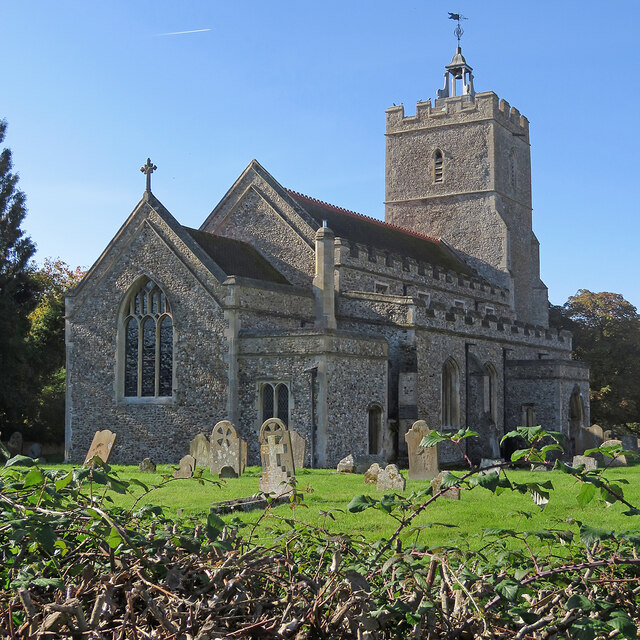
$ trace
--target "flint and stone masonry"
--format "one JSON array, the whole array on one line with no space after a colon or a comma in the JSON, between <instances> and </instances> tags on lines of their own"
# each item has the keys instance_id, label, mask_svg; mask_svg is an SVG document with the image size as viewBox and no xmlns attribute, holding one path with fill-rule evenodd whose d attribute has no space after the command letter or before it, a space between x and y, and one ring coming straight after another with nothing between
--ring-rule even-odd
<instances>
[{"instance_id":1,"label":"flint and stone masonry","mask_svg":"<svg viewBox=\"0 0 640 640\"><path fill-rule=\"evenodd\" d=\"M152 163L143 166L148 182L142 199L66 303L67 378L66 459L81 462L96 430L109 429L118 435L111 459L117 462L179 462L198 433L210 434L217 421L230 420L248 447L248 464L260 464L259 429L266 419L277 418L306 438L306 467L330 467L352 452L403 461L407 454L404 434L418 418L431 428L456 429L467 424L483 436L466 446L473 461L510 453L500 448L500 436L517 425L541 424L567 434L566 456L578 453L582 427L589 427L588 368L571 359L571 335L549 327L547 289L540 279L538 242L532 230L529 121L492 92L475 93L470 70L459 49L446 70L446 84L436 100L418 103L415 115L406 116L402 106L387 109L385 223L285 189L254 159L197 231L180 225L151 191ZM458 452L444 447L438 451L441 465L459 463ZM457 96L454 87L462 77L465 84Z\"/></svg>"}]
</instances>

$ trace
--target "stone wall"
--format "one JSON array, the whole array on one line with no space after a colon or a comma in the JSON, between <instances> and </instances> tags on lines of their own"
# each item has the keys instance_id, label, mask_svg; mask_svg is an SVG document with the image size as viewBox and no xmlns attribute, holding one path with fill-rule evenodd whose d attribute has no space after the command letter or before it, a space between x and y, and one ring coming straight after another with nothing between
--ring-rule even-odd
<instances>
[{"instance_id":1,"label":"stone wall","mask_svg":"<svg viewBox=\"0 0 640 640\"><path fill-rule=\"evenodd\" d=\"M216 422L226 416L227 370L223 357L226 348L224 334L225 326L222 311L216 300L221 300L224 292L219 283L202 265L163 217L144 203L82 283L67 300L67 401L66 458L76 463L83 460L96 430L109 428L118 435L112 458L114 462L134 462L148 456L159 462L176 462L189 451L189 441L201 431L209 433ZM171 306L174 328L174 392L171 398L123 398L123 387L118 383L117 332L120 305L142 274L151 278L162 288Z\"/></svg>"}]
</instances>

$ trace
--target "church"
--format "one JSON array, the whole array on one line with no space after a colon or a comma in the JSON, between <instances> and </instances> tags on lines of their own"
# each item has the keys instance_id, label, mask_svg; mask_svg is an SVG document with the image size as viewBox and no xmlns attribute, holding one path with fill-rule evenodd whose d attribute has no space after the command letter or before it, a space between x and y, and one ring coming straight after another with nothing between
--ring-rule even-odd
<instances>
[{"instance_id":1,"label":"church","mask_svg":"<svg viewBox=\"0 0 640 640\"><path fill-rule=\"evenodd\" d=\"M389 461L406 459L405 433L418 418L443 431L472 427L481 437L463 441L471 461L509 455L500 445L501 435L519 425L537 425L566 434L566 455L574 455L581 427L589 425L589 367L571 359L571 334L549 327L547 290L539 274L539 243L532 229L529 120L491 91L475 93L472 70L458 47L435 99L417 103L415 115L406 115L401 105L386 110L385 222L309 197L284 186L254 159L197 229L182 226L151 191L152 162L142 168L148 184L139 203L81 282L66 298L66 460L82 462L95 431L107 428L118 434L111 460L131 464L150 456L154 461L174 463L189 452L189 441L199 433L210 434L217 421L228 418L248 444L249 464L259 464L258 428L266 418L278 417L307 440L305 467L330 467L350 453L375 454ZM444 447L439 453L442 463L460 463L460 451Z\"/></svg>"}]
</instances>

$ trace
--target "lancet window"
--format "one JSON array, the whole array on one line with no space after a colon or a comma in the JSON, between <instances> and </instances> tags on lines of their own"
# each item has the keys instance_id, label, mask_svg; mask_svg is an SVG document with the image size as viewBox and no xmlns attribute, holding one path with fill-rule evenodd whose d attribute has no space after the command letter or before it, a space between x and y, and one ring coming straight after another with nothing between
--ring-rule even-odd
<instances>
[{"instance_id":1,"label":"lancet window","mask_svg":"<svg viewBox=\"0 0 640 640\"><path fill-rule=\"evenodd\" d=\"M439 183L443 182L444 164L444 160L443 155L441 150L437 149L434 154L433 159L433 177L435 183Z\"/></svg>"},{"instance_id":2,"label":"lancet window","mask_svg":"<svg viewBox=\"0 0 640 640\"><path fill-rule=\"evenodd\" d=\"M459 379L459 371L456 361L450 358L445 362L442 372L442 396L441 400L442 422L442 427L456 427L460 426L460 402Z\"/></svg>"},{"instance_id":3,"label":"lancet window","mask_svg":"<svg viewBox=\"0 0 640 640\"><path fill-rule=\"evenodd\" d=\"M270 418L279 418L287 427L289 423L290 397L290 391L288 385L283 382L266 382L261 385L260 393L261 407L261 423Z\"/></svg>"},{"instance_id":4,"label":"lancet window","mask_svg":"<svg viewBox=\"0 0 640 640\"><path fill-rule=\"evenodd\" d=\"M124 397L134 398L171 397L173 390L173 320L169 303L163 291L152 280L146 280L130 295L123 322L124 338Z\"/></svg>"}]
</instances>

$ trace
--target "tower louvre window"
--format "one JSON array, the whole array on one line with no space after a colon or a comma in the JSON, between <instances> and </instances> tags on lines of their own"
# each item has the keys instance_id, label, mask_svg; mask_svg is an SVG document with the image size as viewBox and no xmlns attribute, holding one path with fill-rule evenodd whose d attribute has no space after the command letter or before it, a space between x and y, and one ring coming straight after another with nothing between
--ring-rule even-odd
<instances>
[{"instance_id":1,"label":"tower louvre window","mask_svg":"<svg viewBox=\"0 0 640 640\"><path fill-rule=\"evenodd\" d=\"M443 183L443 172L444 166L443 155L441 151L437 149L434 154L434 183Z\"/></svg>"}]
</instances>

